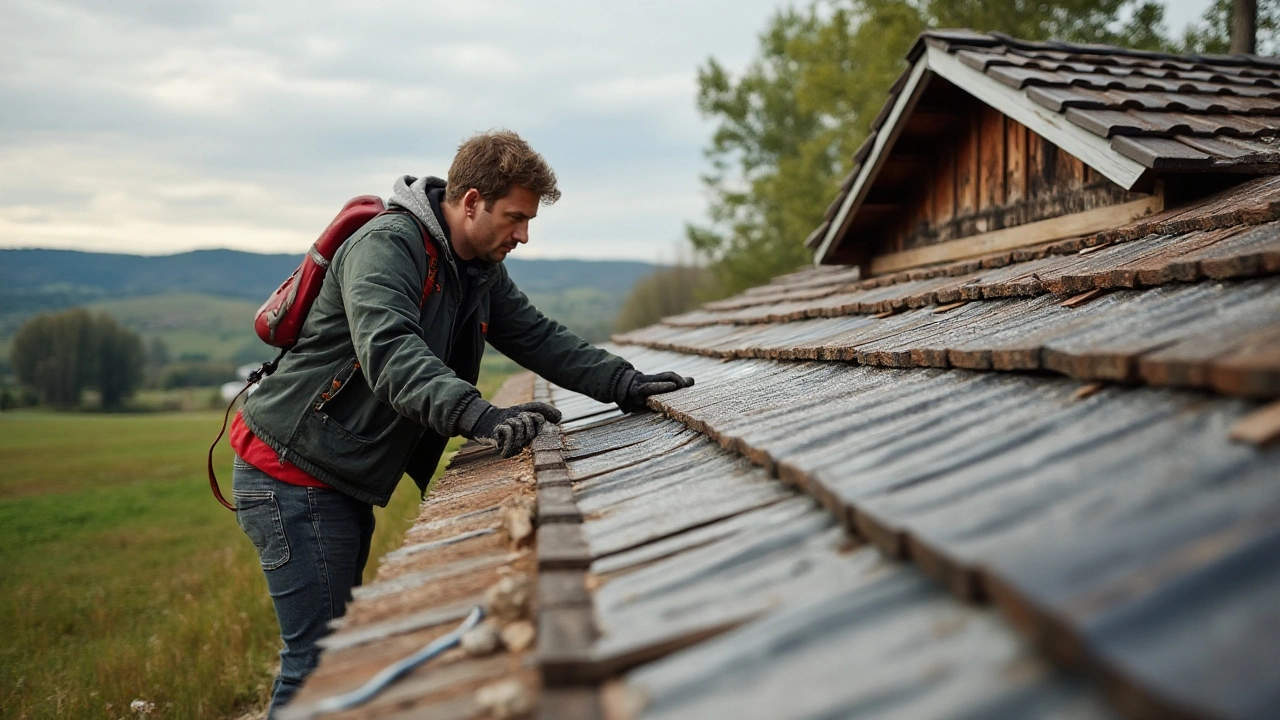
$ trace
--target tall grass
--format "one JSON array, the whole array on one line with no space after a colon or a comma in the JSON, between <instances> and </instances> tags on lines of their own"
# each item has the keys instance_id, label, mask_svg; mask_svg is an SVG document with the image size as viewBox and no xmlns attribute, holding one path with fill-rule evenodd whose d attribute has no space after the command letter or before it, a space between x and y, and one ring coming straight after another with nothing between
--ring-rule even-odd
<instances>
[{"instance_id":1,"label":"tall grass","mask_svg":"<svg viewBox=\"0 0 1280 720\"><path fill-rule=\"evenodd\" d=\"M118 416L23 411L0 414L0 648L0 718L136 718L129 706L134 699L155 703L155 717L224 719L265 706L279 647L278 628L255 553L233 517L210 497L204 471L204 454L221 419L220 411ZM380 509L371 558L398 547L419 506L417 488L406 478L386 509ZM224 443L216 457L218 473L229 493L231 454ZM489 372L480 384L489 396L501 378ZM377 562L371 562L366 575L372 577Z\"/></svg>"},{"instance_id":2,"label":"tall grass","mask_svg":"<svg viewBox=\"0 0 1280 720\"><path fill-rule=\"evenodd\" d=\"M271 679L276 631L271 607L253 551L230 513L213 503L201 475L202 446L206 447L221 416L210 413L133 416L82 415L22 412L0 416L0 600L0 621L6 629L0 656L0 705L6 718L127 717L132 699L155 702L158 714L168 717L222 717L261 703ZM230 455L224 451L218 465L229 480Z\"/></svg>"}]
</instances>

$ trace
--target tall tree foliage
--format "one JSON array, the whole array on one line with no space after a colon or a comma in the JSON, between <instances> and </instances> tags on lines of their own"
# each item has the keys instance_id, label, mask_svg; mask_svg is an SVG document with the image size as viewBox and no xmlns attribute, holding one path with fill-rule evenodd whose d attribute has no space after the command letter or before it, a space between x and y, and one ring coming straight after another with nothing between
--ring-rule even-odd
<instances>
[{"instance_id":1,"label":"tall tree foliage","mask_svg":"<svg viewBox=\"0 0 1280 720\"><path fill-rule=\"evenodd\" d=\"M851 166L851 158L886 100L888 88L905 68L903 58L920 31L934 27L961 27L1004 32L1019 38L1113 43L1149 49L1168 48L1161 6L1147 0L1068 0L1050 5L1029 0L812 0L808 6L778 12L761 35L759 56L737 77L712 57L699 70L698 109L718 125L706 153L712 169L703 179L710 196L709 224L688 226L687 235L695 249L713 261L724 292L730 293L767 281L771 276L802 266L810 257L802 242L821 221L824 210Z\"/></svg>"},{"instance_id":2,"label":"tall tree foliage","mask_svg":"<svg viewBox=\"0 0 1280 720\"><path fill-rule=\"evenodd\" d=\"M1205 13L1201 21L1186 30L1182 39L1182 49L1187 52L1210 53L1227 53L1229 49L1233 7L1231 0L1215 0ZM1260 54L1268 55L1277 53L1280 49L1280 0L1257 0L1257 49Z\"/></svg>"},{"instance_id":3,"label":"tall tree foliage","mask_svg":"<svg viewBox=\"0 0 1280 720\"><path fill-rule=\"evenodd\" d=\"M92 387L98 389L104 409L118 409L134 392L141 381L145 356L140 336L106 315L92 315L81 307L62 312L40 315L26 322L14 337L11 352L11 363L20 382L38 392L45 402L64 408L79 406L84 389Z\"/></svg>"},{"instance_id":4,"label":"tall tree foliage","mask_svg":"<svg viewBox=\"0 0 1280 720\"><path fill-rule=\"evenodd\" d=\"M665 317L692 310L701 302L717 294L716 279L709 269L689 263L680 263L673 266L661 267L638 280L631 289L614 323L617 332L625 332L655 323Z\"/></svg>"}]
</instances>

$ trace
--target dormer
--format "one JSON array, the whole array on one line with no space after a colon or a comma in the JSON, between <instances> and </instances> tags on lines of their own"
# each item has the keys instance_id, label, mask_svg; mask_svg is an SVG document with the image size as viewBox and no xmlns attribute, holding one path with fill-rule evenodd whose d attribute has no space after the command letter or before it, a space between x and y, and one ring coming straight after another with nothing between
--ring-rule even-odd
<instances>
[{"instance_id":1,"label":"dormer","mask_svg":"<svg viewBox=\"0 0 1280 720\"><path fill-rule=\"evenodd\" d=\"M897 82L823 222L807 240L818 264L857 264L868 277L1111 229L1252 175L1280 173L1280 60L1250 56L1169 55L1106 46L1023 42L1001 35L954 31L924 33L908 54L909 68Z\"/></svg>"}]
</instances>

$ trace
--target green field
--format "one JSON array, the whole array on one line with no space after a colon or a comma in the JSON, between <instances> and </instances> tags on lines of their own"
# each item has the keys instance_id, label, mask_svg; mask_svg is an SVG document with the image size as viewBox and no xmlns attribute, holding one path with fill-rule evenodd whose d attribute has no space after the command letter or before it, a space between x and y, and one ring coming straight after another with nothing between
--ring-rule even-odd
<instances>
[{"instance_id":1,"label":"green field","mask_svg":"<svg viewBox=\"0 0 1280 720\"><path fill-rule=\"evenodd\" d=\"M278 631L255 554L231 514L212 500L204 473L205 452L221 421L221 412L115 415L23 411L0 414L0 589L0 616L5 638L0 651L0 714L7 718L130 718L129 703L137 698L156 703L156 716L180 718L229 718L264 706L276 662ZM398 546L417 512L417 489L406 479L386 510L379 510L372 558ZM219 475L229 493L231 454L224 444L217 456ZM480 382L488 396L502 378L491 371Z\"/></svg>"}]
</instances>

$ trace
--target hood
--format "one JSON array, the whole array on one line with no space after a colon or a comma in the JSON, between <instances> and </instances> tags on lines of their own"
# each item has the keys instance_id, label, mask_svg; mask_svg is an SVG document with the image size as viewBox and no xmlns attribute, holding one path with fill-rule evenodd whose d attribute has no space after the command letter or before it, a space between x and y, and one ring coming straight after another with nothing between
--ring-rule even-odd
<instances>
[{"instance_id":1,"label":"hood","mask_svg":"<svg viewBox=\"0 0 1280 720\"><path fill-rule=\"evenodd\" d=\"M444 248L446 255L452 255L444 232L431 208L427 195L428 190L446 187L445 180L432 176L426 176L421 178L405 175L395 181L389 204L400 206L410 211L420 220L440 246Z\"/></svg>"}]
</instances>

